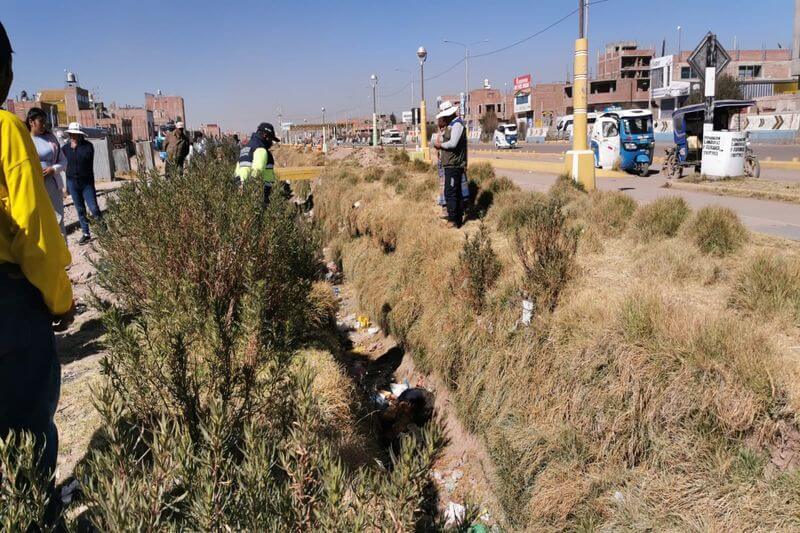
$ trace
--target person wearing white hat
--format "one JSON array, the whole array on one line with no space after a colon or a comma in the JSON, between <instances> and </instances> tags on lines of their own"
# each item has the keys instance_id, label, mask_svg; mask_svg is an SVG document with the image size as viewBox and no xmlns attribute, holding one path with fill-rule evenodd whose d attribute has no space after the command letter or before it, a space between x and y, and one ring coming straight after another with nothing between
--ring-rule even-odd
<instances>
[{"instance_id":1,"label":"person wearing white hat","mask_svg":"<svg viewBox=\"0 0 800 533\"><path fill-rule=\"evenodd\" d=\"M164 150L167 155L166 175L171 175L174 170L182 171L186 159L190 151L190 142L188 137L185 133L183 122L179 121L175 123L175 129L167 135L164 144Z\"/></svg>"},{"instance_id":2,"label":"person wearing white hat","mask_svg":"<svg viewBox=\"0 0 800 533\"><path fill-rule=\"evenodd\" d=\"M437 119L445 119L448 124L443 136L434 142L434 148L441 150L441 163L443 168L445 180L444 193L448 216L448 225L457 228L462 226L464 206L461 188L462 180L466 172L467 160L467 139L463 121L458 115L458 107L449 101L445 101L440 104L440 111L437 115Z\"/></svg>"},{"instance_id":3,"label":"person wearing white hat","mask_svg":"<svg viewBox=\"0 0 800 533\"><path fill-rule=\"evenodd\" d=\"M82 236L78 242L82 245L88 243L91 239L89 224L87 217L87 207L93 218L97 220L102 220L102 215L97 202L95 186L95 178L93 169L94 163L94 149L92 143L86 140L86 135L80 123L71 121L66 132L71 140L62 148L67 160L66 178L67 188L72 198L82 232Z\"/></svg>"}]
</instances>

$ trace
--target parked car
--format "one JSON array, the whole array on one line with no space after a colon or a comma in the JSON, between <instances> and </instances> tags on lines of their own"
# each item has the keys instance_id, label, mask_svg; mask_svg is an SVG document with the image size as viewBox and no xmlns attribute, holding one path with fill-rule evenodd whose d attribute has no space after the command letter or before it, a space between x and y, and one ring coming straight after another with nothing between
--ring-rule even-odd
<instances>
[{"instance_id":1,"label":"parked car","mask_svg":"<svg viewBox=\"0 0 800 533\"><path fill-rule=\"evenodd\" d=\"M404 145L404 138L402 134L399 130L391 129L383 132L381 136L381 143L384 145Z\"/></svg>"}]
</instances>

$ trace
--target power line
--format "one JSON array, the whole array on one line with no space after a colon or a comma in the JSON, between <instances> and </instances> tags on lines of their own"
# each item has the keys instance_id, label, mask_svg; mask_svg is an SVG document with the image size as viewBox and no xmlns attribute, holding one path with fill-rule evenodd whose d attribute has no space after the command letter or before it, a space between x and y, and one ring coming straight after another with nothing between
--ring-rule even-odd
<instances>
[{"instance_id":1,"label":"power line","mask_svg":"<svg viewBox=\"0 0 800 533\"><path fill-rule=\"evenodd\" d=\"M406 90L411 85L411 81L404 86L400 89L394 92L388 94L384 94L378 93L377 97L378 96L384 98L396 96Z\"/></svg>"},{"instance_id":2,"label":"power line","mask_svg":"<svg viewBox=\"0 0 800 533\"><path fill-rule=\"evenodd\" d=\"M463 63L464 63L465 59L463 58L457 62L443 71L433 76L426 77L427 82L428 81L436 79L446 74L451 71L455 68Z\"/></svg>"},{"instance_id":3,"label":"power line","mask_svg":"<svg viewBox=\"0 0 800 533\"><path fill-rule=\"evenodd\" d=\"M504 51L519 45L532 39L542 34L565 21L578 12L581 8L576 8L569 13L552 23L538 31L524 38L505 46L485 53L477 54L470 56L473 58L483 57L493 55ZM608 0L595 0L587 4L592 5L600 4L610 1Z\"/></svg>"}]
</instances>

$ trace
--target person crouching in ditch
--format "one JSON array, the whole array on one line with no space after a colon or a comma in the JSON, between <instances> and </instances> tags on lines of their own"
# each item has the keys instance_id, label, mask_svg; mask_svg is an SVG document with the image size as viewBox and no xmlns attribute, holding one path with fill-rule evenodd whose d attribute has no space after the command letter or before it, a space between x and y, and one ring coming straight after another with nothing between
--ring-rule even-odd
<instances>
[{"instance_id":1,"label":"person crouching in ditch","mask_svg":"<svg viewBox=\"0 0 800 533\"><path fill-rule=\"evenodd\" d=\"M275 134L274 127L269 123L260 123L247 145L241 149L234 176L242 183L251 177L263 180L264 188L264 205L268 204L272 188L276 180L274 169L274 159L270 150L273 142L281 142Z\"/></svg>"},{"instance_id":2,"label":"person crouching in ditch","mask_svg":"<svg viewBox=\"0 0 800 533\"><path fill-rule=\"evenodd\" d=\"M467 139L463 121L458 115L458 108L449 101L444 101L440 106L440 111L436 119L445 118L448 123L447 129L444 135L450 137L445 140L436 140L433 146L441 151L441 162L444 172L445 179L444 192L448 216L448 226L455 228L460 228L463 222L463 213L464 205L462 193L462 181L466 173L467 159Z\"/></svg>"},{"instance_id":3,"label":"person crouching in ditch","mask_svg":"<svg viewBox=\"0 0 800 533\"><path fill-rule=\"evenodd\" d=\"M40 466L46 475L53 476L57 459L58 435L54 420L60 392L60 367L56 352L53 327L54 317L58 317L63 327L72 320L74 306L71 286L65 270L72 260L61 232L46 189L39 156L26 126L13 114L0 109L0 310L0 439L6 439L10 431L29 431L35 436L37 446L42 452ZM0 102L5 100L13 78L11 46L4 28L0 23Z\"/></svg>"}]
</instances>

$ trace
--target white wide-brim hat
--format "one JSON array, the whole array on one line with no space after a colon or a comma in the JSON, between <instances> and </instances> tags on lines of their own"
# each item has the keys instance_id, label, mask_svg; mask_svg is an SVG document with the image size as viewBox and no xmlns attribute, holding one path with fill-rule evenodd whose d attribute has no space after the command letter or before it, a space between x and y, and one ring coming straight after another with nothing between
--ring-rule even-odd
<instances>
[{"instance_id":1,"label":"white wide-brim hat","mask_svg":"<svg viewBox=\"0 0 800 533\"><path fill-rule=\"evenodd\" d=\"M445 101L440 104L439 108L440 112L436 116L437 119L454 115L457 113L459 108L449 101Z\"/></svg>"},{"instance_id":2,"label":"white wide-brim hat","mask_svg":"<svg viewBox=\"0 0 800 533\"><path fill-rule=\"evenodd\" d=\"M71 122L68 127L65 131L65 133L72 134L76 134L85 136L86 134L82 129L81 123L77 122Z\"/></svg>"},{"instance_id":3,"label":"white wide-brim hat","mask_svg":"<svg viewBox=\"0 0 800 533\"><path fill-rule=\"evenodd\" d=\"M184 123L179 121L175 125L176 129L184 129Z\"/></svg>"}]
</instances>

